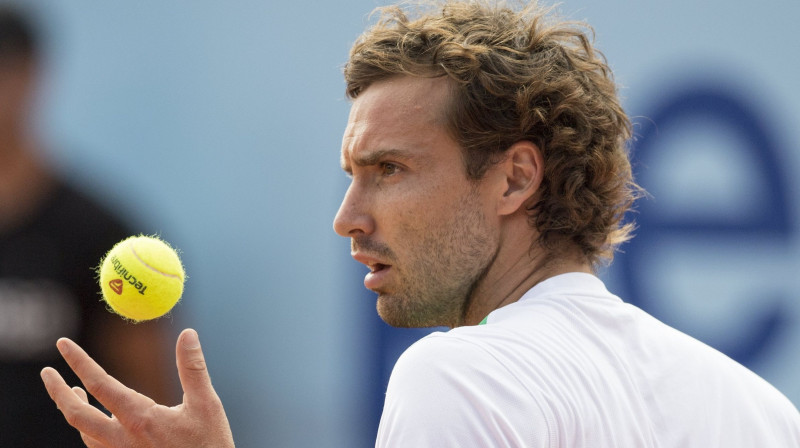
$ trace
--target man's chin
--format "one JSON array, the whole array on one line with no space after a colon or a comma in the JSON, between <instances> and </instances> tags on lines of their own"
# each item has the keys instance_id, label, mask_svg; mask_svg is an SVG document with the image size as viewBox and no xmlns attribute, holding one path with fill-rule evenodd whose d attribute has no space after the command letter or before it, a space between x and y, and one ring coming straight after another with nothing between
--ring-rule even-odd
<instances>
[{"instance_id":1,"label":"man's chin","mask_svg":"<svg viewBox=\"0 0 800 448\"><path fill-rule=\"evenodd\" d=\"M409 299L376 291L378 295L376 307L378 314L384 322L391 326L399 328L421 328L445 326L439 319L435 319L419 307L410 306Z\"/></svg>"}]
</instances>

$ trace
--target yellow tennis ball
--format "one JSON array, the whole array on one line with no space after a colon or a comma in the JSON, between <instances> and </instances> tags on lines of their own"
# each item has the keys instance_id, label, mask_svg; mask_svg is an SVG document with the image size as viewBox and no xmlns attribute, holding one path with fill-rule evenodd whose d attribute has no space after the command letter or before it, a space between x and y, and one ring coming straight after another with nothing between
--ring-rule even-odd
<instances>
[{"instance_id":1,"label":"yellow tennis ball","mask_svg":"<svg viewBox=\"0 0 800 448\"><path fill-rule=\"evenodd\" d=\"M104 257L99 268L99 280L104 300L114 312L135 322L158 318L169 312L182 296L185 277L185 272L180 259L175 250L166 243L156 237L146 236L132 236L116 244Z\"/></svg>"}]
</instances>

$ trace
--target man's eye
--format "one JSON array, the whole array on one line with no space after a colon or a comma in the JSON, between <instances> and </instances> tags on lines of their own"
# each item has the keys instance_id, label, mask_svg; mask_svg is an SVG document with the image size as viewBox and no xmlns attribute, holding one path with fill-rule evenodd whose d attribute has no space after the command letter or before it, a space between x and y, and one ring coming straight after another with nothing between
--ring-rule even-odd
<instances>
[{"instance_id":1,"label":"man's eye","mask_svg":"<svg viewBox=\"0 0 800 448\"><path fill-rule=\"evenodd\" d=\"M380 164L381 171L383 175L391 175L396 174L399 169L400 168L396 165L392 163L385 162Z\"/></svg>"}]
</instances>

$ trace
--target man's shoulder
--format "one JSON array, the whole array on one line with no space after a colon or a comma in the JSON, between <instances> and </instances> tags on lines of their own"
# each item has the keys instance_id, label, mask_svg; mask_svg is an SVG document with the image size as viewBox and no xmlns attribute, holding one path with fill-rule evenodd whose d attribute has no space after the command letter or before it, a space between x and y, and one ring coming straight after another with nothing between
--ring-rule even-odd
<instances>
[{"instance_id":1,"label":"man's shoulder","mask_svg":"<svg viewBox=\"0 0 800 448\"><path fill-rule=\"evenodd\" d=\"M451 370L462 372L489 372L497 376L531 376L534 370L545 376L556 361L570 354L552 348L562 346L566 340L574 341L580 337L580 329L575 326L570 314L546 302L535 304L514 303L504 308L499 316L493 316L489 324L459 327L445 332L434 332L412 344L400 357L392 375L408 373L416 376L429 375L431 369L445 374Z\"/></svg>"},{"instance_id":2,"label":"man's shoulder","mask_svg":"<svg viewBox=\"0 0 800 448\"><path fill-rule=\"evenodd\" d=\"M540 350L520 336L492 326L463 327L449 332L437 332L420 339L405 351L397 361L390 379L390 388L399 391L424 388L441 391L450 390L462 397L464 391L493 390L504 390L516 399L533 400L546 394L542 385L535 383L534 378L551 376L550 367L555 364L548 359L549 350Z\"/></svg>"},{"instance_id":3,"label":"man's shoulder","mask_svg":"<svg viewBox=\"0 0 800 448\"><path fill-rule=\"evenodd\" d=\"M486 345L486 341L481 339L474 331L459 331L451 330L447 332L437 332L430 334L415 342L401 355L396 367L403 367L408 364L413 365L421 364L432 367L444 367L452 365L461 367L471 364L477 359L490 358Z\"/></svg>"},{"instance_id":4,"label":"man's shoulder","mask_svg":"<svg viewBox=\"0 0 800 448\"><path fill-rule=\"evenodd\" d=\"M379 436L379 440L391 440L398 446L527 446L534 440L538 441L533 446L549 446L550 437L555 431L554 418L547 402L539 395L532 395L530 391L478 337L480 332L477 328L473 330L432 334L418 341L405 351L396 364L389 382Z\"/></svg>"}]
</instances>

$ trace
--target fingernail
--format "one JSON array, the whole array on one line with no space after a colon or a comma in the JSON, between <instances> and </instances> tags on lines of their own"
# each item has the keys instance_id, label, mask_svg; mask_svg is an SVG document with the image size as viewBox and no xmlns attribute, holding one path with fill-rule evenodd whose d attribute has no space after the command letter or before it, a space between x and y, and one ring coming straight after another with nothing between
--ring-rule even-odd
<instances>
[{"instance_id":1,"label":"fingernail","mask_svg":"<svg viewBox=\"0 0 800 448\"><path fill-rule=\"evenodd\" d=\"M195 349L200 347L199 337L196 331L192 329L190 329L185 332L184 337L182 343L185 349Z\"/></svg>"},{"instance_id":2,"label":"fingernail","mask_svg":"<svg viewBox=\"0 0 800 448\"><path fill-rule=\"evenodd\" d=\"M68 344L64 338L62 338L58 340L56 344L59 351L63 356L69 352Z\"/></svg>"}]
</instances>

